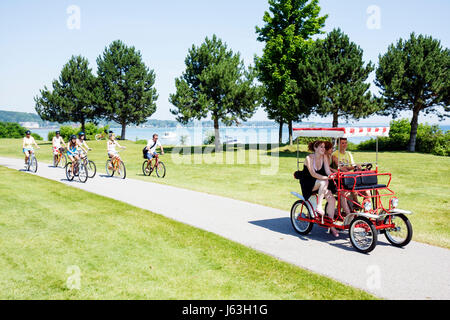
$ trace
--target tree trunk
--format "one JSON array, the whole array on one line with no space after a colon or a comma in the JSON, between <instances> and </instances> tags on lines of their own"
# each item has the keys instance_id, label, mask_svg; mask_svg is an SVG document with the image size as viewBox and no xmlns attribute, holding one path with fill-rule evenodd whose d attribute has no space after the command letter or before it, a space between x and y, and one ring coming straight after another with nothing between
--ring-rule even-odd
<instances>
[{"instance_id":1,"label":"tree trunk","mask_svg":"<svg viewBox=\"0 0 450 320\"><path fill-rule=\"evenodd\" d=\"M283 144L282 143L282 138L283 128L283 124L284 124L282 119L280 119L279 124L279 145Z\"/></svg>"},{"instance_id":2,"label":"tree trunk","mask_svg":"<svg viewBox=\"0 0 450 320\"><path fill-rule=\"evenodd\" d=\"M120 139L123 140L125 140L126 132L126 124L124 123L120 124L122 125L121 135Z\"/></svg>"},{"instance_id":3,"label":"tree trunk","mask_svg":"<svg viewBox=\"0 0 450 320\"><path fill-rule=\"evenodd\" d=\"M288 126L289 134L289 145L292 146L293 144L293 125L292 120L289 120Z\"/></svg>"},{"instance_id":4,"label":"tree trunk","mask_svg":"<svg viewBox=\"0 0 450 320\"><path fill-rule=\"evenodd\" d=\"M215 142L215 152L221 152L222 148L221 147L220 135L219 128L219 121L215 116L214 120L214 124Z\"/></svg>"},{"instance_id":5,"label":"tree trunk","mask_svg":"<svg viewBox=\"0 0 450 320\"><path fill-rule=\"evenodd\" d=\"M83 118L81 121L81 131L85 133L85 121Z\"/></svg>"},{"instance_id":6,"label":"tree trunk","mask_svg":"<svg viewBox=\"0 0 450 320\"><path fill-rule=\"evenodd\" d=\"M338 122L338 113L333 113L333 121L332 126L333 128L337 128L339 123Z\"/></svg>"},{"instance_id":7,"label":"tree trunk","mask_svg":"<svg viewBox=\"0 0 450 320\"><path fill-rule=\"evenodd\" d=\"M415 152L416 142L417 133L418 125L418 121L420 109L419 108L415 108L413 112L413 117L411 123L411 129L410 138L408 146L408 151L413 152Z\"/></svg>"}]
</instances>

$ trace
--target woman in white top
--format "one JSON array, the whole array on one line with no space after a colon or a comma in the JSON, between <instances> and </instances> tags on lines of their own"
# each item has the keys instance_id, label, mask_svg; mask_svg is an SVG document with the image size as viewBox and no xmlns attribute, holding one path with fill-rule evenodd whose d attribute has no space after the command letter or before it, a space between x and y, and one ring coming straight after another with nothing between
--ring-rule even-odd
<instances>
[{"instance_id":1,"label":"woman in white top","mask_svg":"<svg viewBox=\"0 0 450 320\"><path fill-rule=\"evenodd\" d=\"M31 132L28 130L27 132L26 130L26 135L23 139L23 152L25 155L25 165L27 165L30 155L34 152L33 145L35 145L37 149L40 149L35 140L34 137L31 136Z\"/></svg>"},{"instance_id":2,"label":"woman in white top","mask_svg":"<svg viewBox=\"0 0 450 320\"><path fill-rule=\"evenodd\" d=\"M115 135L114 133L110 133L109 135L109 139L107 142L107 149L108 157L112 159L110 160L116 160L114 159L120 160L120 156L117 150L116 151L116 147L123 149L127 148L122 146L115 140Z\"/></svg>"},{"instance_id":3,"label":"woman in white top","mask_svg":"<svg viewBox=\"0 0 450 320\"><path fill-rule=\"evenodd\" d=\"M56 131L55 134L54 138L53 136L52 142L53 152L54 158L58 155L59 151L62 147L62 146L66 147L66 145L63 138L60 135L60 131Z\"/></svg>"}]
</instances>

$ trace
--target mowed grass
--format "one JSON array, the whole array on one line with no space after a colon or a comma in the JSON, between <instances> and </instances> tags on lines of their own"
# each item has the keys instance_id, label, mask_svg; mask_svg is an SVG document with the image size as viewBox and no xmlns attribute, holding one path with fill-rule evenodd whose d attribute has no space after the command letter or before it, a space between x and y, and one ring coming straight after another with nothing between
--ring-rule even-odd
<instances>
[{"instance_id":1,"label":"mowed grass","mask_svg":"<svg viewBox=\"0 0 450 320\"><path fill-rule=\"evenodd\" d=\"M142 175L142 149L144 145L129 141L121 142L128 149L120 153L126 165L128 178L138 179L210 193L281 209L288 211L296 199L289 192L300 191L299 182L293 179L293 173L297 168L295 147L283 147L269 151L250 149L245 150L241 148L218 155L208 153L207 155L179 154L178 150L168 147L166 155L161 157L167 168L167 176L160 180L156 176L146 177ZM400 208L413 211L414 215L410 216L414 231L413 240L448 248L450 248L450 158L418 153L396 152L379 152L379 171L392 173L391 187L400 200ZM96 162L98 170L103 173L106 159L106 141L88 143L94 149L90 154L90 159ZM21 157L21 140L0 140L0 156ZM51 147L49 143L41 142L41 148L37 154L39 160L51 162ZM375 162L376 158L375 152L353 152L356 162ZM307 154L305 146L301 146L300 158L302 170L304 158Z\"/></svg>"},{"instance_id":2,"label":"mowed grass","mask_svg":"<svg viewBox=\"0 0 450 320\"><path fill-rule=\"evenodd\" d=\"M369 294L299 268L215 235L117 201L89 193L33 175L1 167L0 169L0 299L374 299ZM79 270L79 289L69 289L70 284L77 284L75 270Z\"/></svg>"}]
</instances>

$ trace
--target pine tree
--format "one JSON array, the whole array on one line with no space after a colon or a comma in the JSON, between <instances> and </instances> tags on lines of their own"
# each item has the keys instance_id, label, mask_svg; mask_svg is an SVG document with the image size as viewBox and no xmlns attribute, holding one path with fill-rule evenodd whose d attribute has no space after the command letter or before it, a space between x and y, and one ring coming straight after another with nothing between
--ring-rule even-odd
<instances>
[{"instance_id":1,"label":"pine tree","mask_svg":"<svg viewBox=\"0 0 450 320\"><path fill-rule=\"evenodd\" d=\"M72 56L68 63L64 65L58 80L54 80L52 84L53 88L52 92L45 87L40 92L40 96L35 97L36 104L35 108L40 117L44 120L62 123L67 122L76 122L81 124L81 130L84 131L86 122L90 120L94 121L99 118L100 114L98 104L98 90L96 78L89 67L89 63L87 59L81 56Z\"/></svg>"},{"instance_id":2,"label":"pine tree","mask_svg":"<svg viewBox=\"0 0 450 320\"><path fill-rule=\"evenodd\" d=\"M262 56L254 58L258 72L258 78L263 85L264 91L263 104L269 118L278 122L280 126L279 142L281 143L283 123L287 123L290 128L290 141L292 144L292 123L310 115L310 109L304 98L302 84L298 82L298 65L303 63L306 56L307 47L312 43L311 37L322 32L327 15L320 17L320 8L317 0L269 0L269 12L265 12L263 19L265 24L262 28L256 27L258 36L257 40L265 43Z\"/></svg>"},{"instance_id":3,"label":"pine tree","mask_svg":"<svg viewBox=\"0 0 450 320\"><path fill-rule=\"evenodd\" d=\"M138 125L144 123L156 110L156 101L158 96L154 87L155 83L155 76L154 71L149 69L142 60L141 53L133 47L127 47L122 41L118 40L112 43L104 51L102 55L97 58L99 86L100 85L102 112L105 118L120 124L122 128L121 135L121 139L125 139L126 133L126 126L132 124Z\"/></svg>"},{"instance_id":4,"label":"pine tree","mask_svg":"<svg viewBox=\"0 0 450 320\"><path fill-rule=\"evenodd\" d=\"M443 49L439 41L429 36L417 35L412 33L409 40L405 41L401 39L395 44L390 45L387 52L379 58L379 66L376 72L376 84L380 89L385 102L383 108L382 114L397 117L401 111L407 110L412 112L410 140L408 146L408 151L415 152L419 115L422 111L426 114L434 113L441 118L449 117L450 106L450 52L449 48Z\"/></svg>"},{"instance_id":5,"label":"pine tree","mask_svg":"<svg viewBox=\"0 0 450 320\"><path fill-rule=\"evenodd\" d=\"M212 39L206 38L203 44L198 47L192 46L185 60L186 69L181 76L175 80L176 93L170 95L170 102L176 107L170 111L177 116L177 120L184 124L194 119L200 120L210 115L214 123L215 135L215 146L216 152L221 150L220 144L219 121L227 125L238 124L240 120L245 121L253 116L258 105L259 89L254 83L255 74L251 68L246 69L239 53L235 53L214 34Z\"/></svg>"},{"instance_id":6,"label":"pine tree","mask_svg":"<svg viewBox=\"0 0 450 320\"><path fill-rule=\"evenodd\" d=\"M370 73L374 70L374 65L370 62L365 66L363 59L363 50L349 39L340 29L335 29L323 40L317 40L310 50L305 64L299 66L301 78L308 88L308 91L315 106L315 112L319 115L325 117L331 115L333 116L332 126L337 127L339 123L339 119L343 117L348 120L350 118L358 119L366 117L372 114L378 110L378 105L369 90L370 84L366 82Z\"/></svg>"}]
</instances>

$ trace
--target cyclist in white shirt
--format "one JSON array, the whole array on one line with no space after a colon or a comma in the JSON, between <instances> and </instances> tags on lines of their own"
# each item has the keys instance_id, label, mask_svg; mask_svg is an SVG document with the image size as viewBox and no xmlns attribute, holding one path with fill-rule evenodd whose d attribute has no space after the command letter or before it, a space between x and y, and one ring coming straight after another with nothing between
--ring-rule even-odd
<instances>
[{"instance_id":1,"label":"cyclist in white shirt","mask_svg":"<svg viewBox=\"0 0 450 320\"><path fill-rule=\"evenodd\" d=\"M120 148L125 149L126 147L120 145L115 139L115 134L111 132L109 134L109 139L107 142L107 149L108 157L112 160L116 159L120 160L120 156L118 151L116 150L116 146ZM112 168L110 164L110 169Z\"/></svg>"},{"instance_id":2,"label":"cyclist in white shirt","mask_svg":"<svg viewBox=\"0 0 450 320\"><path fill-rule=\"evenodd\" d=\"M25 155L25 165L27 165L30 155L34 152L33 145L33 144L38 148L36 149L40 149L40 148L37 144L33 136L31 136L31 133L28 129L25 134L27 135L23 138L23 143L22 148L23 146L23 152Z\"/></svg>"},{"instance_id":3,"label":"cyclist in white shirt","mask_svg":"<svg viewBox=\"0 0 450 320\"><path fill-rule=\"evenodd\" d=\"M66 147L66 145L63 138L60 135L60 131L56 131L55 134L55 135L52 140L53 153L54 157L55 158L58 154L60 149L61 149L63 145L65 149Z\"/></svg>"},{"instance_id":4,"label":"cyclist in white shirt","mask_svg":"<svg viewBox=\"0 0 450 320\"><path fill-rule=\"evenodd\" d=\"M150 170L153 170L152 161L153 157L155 159L159 157L158 153L156 151L157 147L160 147L161 151L161 155L164 155L164 149L159 140L158 139L158 134L154 134L152 139L149 139L146 147L147 151L146 156L149 161L148 160L147 169L150 165Z\"/></svg>"}]
</instances>

